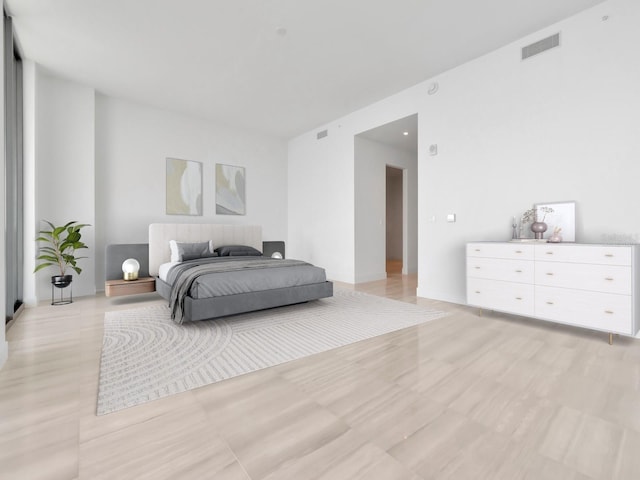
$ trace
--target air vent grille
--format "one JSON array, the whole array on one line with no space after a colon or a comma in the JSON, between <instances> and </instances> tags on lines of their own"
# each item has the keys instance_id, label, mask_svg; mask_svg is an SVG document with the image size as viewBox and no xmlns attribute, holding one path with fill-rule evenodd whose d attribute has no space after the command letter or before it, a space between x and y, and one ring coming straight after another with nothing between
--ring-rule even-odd
<instances>
[{"instance_id":1,"label":"air vent grille","mask_svg":"<svg viewBox=\"0 0 640 480\"><path fill-rule=\"evenodd\" d=\"M548 37L529 45L522 48L522 60L524 60L548 50L560 46L560 32Z\"/></svg>"},{"instance_id":2,"label":"air vent grille","mask_svg":"<svg viewBox=\"0 0 640 480\"><path fill-rule=\"evenodd\" d=\"M317 133L317 139L321 139L328 136L328 130L324 130Z\"/></svg>"}]
</instances>

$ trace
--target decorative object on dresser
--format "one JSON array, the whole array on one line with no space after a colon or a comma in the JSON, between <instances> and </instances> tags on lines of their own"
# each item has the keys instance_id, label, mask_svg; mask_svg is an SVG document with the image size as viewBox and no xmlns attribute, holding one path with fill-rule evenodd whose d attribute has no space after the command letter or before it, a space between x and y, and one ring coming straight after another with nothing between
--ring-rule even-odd
<instances>
[{"instance_id":1,"label":"decorative object on dresser","mask_svg":"<svg viewBox=\"0 0 640 480\"><path fill-rule=\"evenodd\" d=\"M559 227L555 227L555 228L552 235L548 238L548 242L551 243L558 243L562 242L562 237L560 234L563 228Z\"/></svg>"},{"instance_id":2,"label":"decorative object on dresser","mask_svg":"<svg viewBox=\"0 0 640 480\"><path fill-rule=\"evenodd\" d=\"M547 209L551 209L551 211L547 211L543 221L549 226L549 231L554 232L558 227L562 232L562 241L567 242L576 242L575 232L576 228L575 223L575 215L576 203L573 201L564 202L542 203L534 205L534 207L538 213L538 216Z\"/></svg>"},{"instance_id":3,"label":"decorative object on dresser","mask_svg":"<svg viewBox=\"0 0 640 480\"><path fill-rule=\"evenodd\" d=\"M146 244L114 244L106 246L105 265L105 296L111 297L155 292L155 279L149 276L149 246ZM137 277L135 280L126 280L125 264L130 268L127 263L132 260L138 264ZM131 266L136 266L132 262Z\"/></svg>"},{"instance_id":4,"label":"decorative object on dresser","mask_svg":"<svg viewBox=\"0 0 640 480\"><path fill-rule=\"evenodd\" d=\"M546 244L515 244L507 242L479 242L467 244L467 303L472 306L597 330L609 333L609 343L613 334L633 336L640 330L640 298L634 287L638 282L639 245Z\"/></svg>"},{"instance_id":5,"label":"decorative object on dresser","mask_svg":"<svg viewBox=\"0 0 640 480\"><path fill-rule=\"evenodd\" d=\"M521 221L521 226L529 223L532 222L530 228L533 233L536 240L541 240L545 231L547 230L548 226L544 221L547 214L553 212L552 207L542 207L538 208L534 207L524 212Z\"/></svg>"},{"instance_id":6,"label":"decorative object on dresser","mask_svg":"<svg viewBox=\"0 0 640 480\"><path fill-rule=\"evenodd\" d=\"M77 261L86 257L75 257L76 250L89 248L81 240L81 229L91 225L85 224L80 224L76 221L69 222L62 226L56 226L51 222L44 220L51 229L40 230L37 241L49 244L41 247L37 259L41 262L34 268L34 273L44 268L51 266L59 269L60 275L51 276L52 292L51 305L61 305L73 303L71 287L68 299L64 299L63 289L70 286L73 278L71 274L67 274L67 268L73 269L79 276L82 270L77 264ZM59 289L60 299L54 300L54 287Z\"/></svg>"},{"instance_id":7,"label":"decorative object on dresser","mask_svg":"<svg viewBox=\"0 0 640 480\"><path fill-rule=\"evenodd\" d=\"M564 242L575 242L575 202L556 202L554 203L535 204L532 208L525 211L520 218L520 223L517 236L515 232L517 224L514 216L512 222L512 241L515 242L545 242L544 233L548 231L563 231ZM530 229L534 234L534 239L528 238L525 234L525 227L530 224Z\"/></svg>"}]
</instances>

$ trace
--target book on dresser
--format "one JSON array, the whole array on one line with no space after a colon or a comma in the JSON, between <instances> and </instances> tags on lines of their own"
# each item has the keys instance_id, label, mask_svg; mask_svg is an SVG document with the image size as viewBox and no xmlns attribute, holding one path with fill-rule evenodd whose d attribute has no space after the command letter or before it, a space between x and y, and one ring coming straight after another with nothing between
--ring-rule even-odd
<instances>
[{"instance_id":1,"label":"book on dresser","mask_svg":"<svg viewBox=\"0 0 640 480\"><path fill-rule=\"evenodd\" d=\"M640 326L639 317L640 308L635 288L638 277L638 245L561 244L537 243L529 244L510 242L476 242L466 244L467 303L472 306L597 330L605 332L633 336L637 334Z\"/></svg>"}]
</instances>

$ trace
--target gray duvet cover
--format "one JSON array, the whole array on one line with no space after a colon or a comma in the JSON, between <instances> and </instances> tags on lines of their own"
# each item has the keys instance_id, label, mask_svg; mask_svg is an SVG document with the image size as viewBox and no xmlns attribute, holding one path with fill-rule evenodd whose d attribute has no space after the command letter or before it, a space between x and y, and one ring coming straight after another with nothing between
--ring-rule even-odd
<instances>
[{"instance_id":1,"label":"gray duvet cover","mask_svg":"<svg viewBox=\"0 0 640 480\"><path fill-rule=\"evenodd\" d=\"M171 287L170 304L173 319L178 323L183 323L184 299L188 296L195 299L199 299L261 291L321 283L327 281L324 269L296 260L273 259L268 257L219 257L187 261L173 267L166 278Z\"/></svg>"}]
</instances>

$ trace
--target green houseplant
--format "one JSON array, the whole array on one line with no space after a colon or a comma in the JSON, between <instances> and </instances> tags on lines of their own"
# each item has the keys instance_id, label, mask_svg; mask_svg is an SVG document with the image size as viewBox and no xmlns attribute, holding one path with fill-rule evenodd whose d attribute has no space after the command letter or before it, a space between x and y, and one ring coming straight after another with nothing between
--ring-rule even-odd
<instances>
[{"instance_id":1,"label":"green houseplant","mask_svg":"<svg viewBox=\"0 0 640 480\"><path fill-rule=\"evenodd\" d=\"M51 229L40 230L37 241L46 243L46 246L41 246L39 251L40 255L36 258L41 262L35 268L34 273L44 268L51 266L59 268L60 274L52 276L51 281L53 285L59 288L63 288L69 285L72 280L72 275L67 273L67 269L69 268L80 274L82 270L77 264L78 259L87 258L74 255L77 250L89 248L81 241L81 229L91 225L85 224L80 224L76 221L69 222L63 226L56 226L51 222L44 220Z\"/></svg>"}]
</instances>

